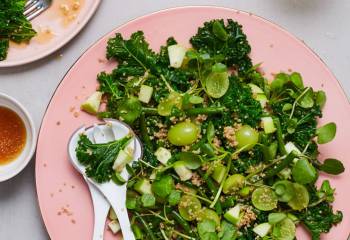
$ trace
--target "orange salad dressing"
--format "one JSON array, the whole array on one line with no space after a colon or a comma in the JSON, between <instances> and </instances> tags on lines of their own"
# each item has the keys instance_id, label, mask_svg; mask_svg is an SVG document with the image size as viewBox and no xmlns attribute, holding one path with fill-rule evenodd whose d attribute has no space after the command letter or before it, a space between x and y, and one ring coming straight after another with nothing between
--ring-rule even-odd
<instances>
[{"instance_id":1,"label":"orange salad dressing","mask_svg":"<svg viewBox=\"0 0 350 240\"><path fill-rule=\"evenodd\" d=\"M6 164L16 159L16 158L22 151L25 145L26 141L26 131L25 126L21 118L15 112L8 108L0 106L0 165Z\"/></svg>"}]
</instances>

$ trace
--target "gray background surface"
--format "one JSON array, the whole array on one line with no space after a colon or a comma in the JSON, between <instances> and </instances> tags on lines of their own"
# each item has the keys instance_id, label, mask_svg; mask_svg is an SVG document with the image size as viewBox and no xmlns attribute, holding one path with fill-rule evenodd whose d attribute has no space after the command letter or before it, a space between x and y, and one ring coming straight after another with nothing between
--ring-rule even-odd
<instances>
[{"instance_id":1,"label":"gray background surface","mask_svg":"<svg viewBox=\"0 0 350 240\"><path fill-rule=\"evenodd\" d=\"M39 128L44 112L55 89L68 69L85 50L99 38L114 28L136 17L159 10L171 7L190 5L214 5L234 8L254 13L278 24L305 41L323 59L339 80L348 96L350 95L350 83L349 79L350 63L350 52L349 48L350 38L349 26L350 22L350 0L223 0L219 1L207 0L129 0L125 1L115 0L103 0L94 17L78 36L62 49L43 60L25 66L6 69L0 69L0 91L17 98L29 111L34 119L37 129ZM0 184L0 240L12 240L27 239L34 240L49 239L42 221L38 206L35 187L34 166L34 158L29 165L23 172L13 179ZM62 58L57 57L62 54Z\"/></svg>"}]
</instances>

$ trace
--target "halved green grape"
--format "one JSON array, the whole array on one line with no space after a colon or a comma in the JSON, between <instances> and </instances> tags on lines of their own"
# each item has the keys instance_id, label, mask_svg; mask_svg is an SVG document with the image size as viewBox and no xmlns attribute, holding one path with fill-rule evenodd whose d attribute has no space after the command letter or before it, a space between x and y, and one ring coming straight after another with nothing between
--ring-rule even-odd
<instances>
[{"instance_id":1,"label":"halved green grape","mask_svg":"<svg viewBox=\"0 0 350 240\"><path fill-rule=\"evenodd\" d=\"M236 138L236 139L238 143L237 147L240 148L245 147L244 149L245 151L248 150L252 149L258 142L259 140L259 133L254 129L248 125L244 125L238 129L235 134Z\"/></svg>"},{"instance_id":2,"label":"halved green grape","mask_svg":"<svg viewBox=\"0 0 350 240\"><path fill-rule=\"evenodd\" d=\"M215 211L212 210L207 208L204 208L200 210L197 216L197 221L202 222L200 221L207 220L213 220L216 224L217 227L220 226L220 219L218 215Z\"/></svg>"},{"instance_id":3,"label":"halved green grape","mask_svg":"<svg viewBox=\"0 0 350 240\"><path fill-rule=\"evenodd\" d=\"M293 198L295 194L293 184L292 182L285 180L281 180L283 181L278 181L273 185L273 189L274 189L279 201L283 202L287 202L289 201Z\"/></svg>"},{"instance_id":4,"label":"halved green grape","mask_svg":"<svg viewBox=\"0 0 350 240\"><path fill-rule=\"evenodd\" d=\"M196 124L189 122L181 122L171 127L168 133L168 140L174 145L178 146L182 146L189 145L193 143L197 140L200 130L198 126Z\"/></svg>"},{"instance_id":5,"label":"halved green grape","mask_svg":"<svg viewBox=\"0 0 350 240\"><path fill-rule=\"evenodd\" d=\"M214 98L219 98L221 97L227 92L229 85L228 73L226 72L211 72L205 81L205 88L207 92L208 95Z\"/></svg>"},{"instance_id":6,"label":"halved green grape","mask_svg":"<svg viewBox=\"0 0 350 240\"><path fill-rule=\"evenodd\" d=\"M167 99L166 99L162 101L158 104L157 110L159 115L164 116L169 116L171 113L171 111L174 105Z\"/></svg>"},{"instance_id":7,"label":"halved green grape","mask_svg":"<svg viewBox=\"0 0 350 240\"><path fill-rule=\"evenodd\" d=\"M183 195L178 206L179 212L180 214L185 220L190 221L195 220L198 215L202 206L201 207L201 202L195 197L187 195Z\"/></svg>"},{"instance_id":8,"label":"halved green grape","mask_svg":"<svg viewBox=\"0 0 350 240\"><path fill-rule=\"evenodd\" d=\"M223 192L226 194L230 194L240 190L244 185L245 183L245 178L243 175L239 174L235 174L233 175L228 177L225 181L223 185Z\"/></svg>"},{"instance_id":9,"label":"halved green grape","mask_svg":"<svg viewBox=\"0 0 350 240\"><path fill-rule=\"evenodd\" d=\"M288 202L288 205L294 210L301 210L307 207L309 203L309 194L306 188L302 185L298 183L293 183L293 186L295 193L294 197Z\"/></svg>"},{"instance_id":10,"label":"halved green grape","mask_svg":"<svg viewBox=\"0 0 350 240\"><path fill-rule=\"evenodd\" d=\"M258 209L262 211L269 211L275 209L277 206L278 200L277 196L273 190L267 187L259 187L253 192L252 197L252 202L254 206Z\"/></svg>"},{"instance_id":11,"label":"halved green grape","mask_svg":"<svg viewBox=\"0 0 350 240\"><path fill-rule=\"evenodd\" d=\"M172 108L175 106L180 109L181 109L182 105L182 95L176 92L171 92L167 98L162 100L159 104L157 108L158 114L162 116L169 116L171 113Z\"/></svg>"},{"instance_id":12,"label":"halved green grape","mask_svg":"<svg viewBox=\"0 0 350 240\"><path fill-rule=\"evenodd\" d=\"M295 239L296 229L294 222L290 219L289 218L285 218L285 219L277 223L274 227L272 233L274 239L279 240L293 240Z\"/></svg>"}]
</instances>

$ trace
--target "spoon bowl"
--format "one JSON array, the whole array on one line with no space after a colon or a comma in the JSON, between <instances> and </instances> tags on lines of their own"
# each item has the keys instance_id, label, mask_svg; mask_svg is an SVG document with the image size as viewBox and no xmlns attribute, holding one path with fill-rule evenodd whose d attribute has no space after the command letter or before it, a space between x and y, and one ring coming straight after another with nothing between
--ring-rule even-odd
<instances>
[{"instance_id":1,"label":"spoon bowl","mask_svg":"<svg viewBox=\"0 0 350 240\"><path fill-rule=\"evenodd\" d=\"M131 229L130 222L125 204L126 200L126 190L127 192L126 184L120 185L115 184L112 180L104 183L98 183L86 176L85 167L77 160L76 151L81 134L85 134L90 140L94 141L94 136L103 137L103 135L106 139L117 140L133 132L131 128L126 124L116 120L109 119L105 119L105 123L99 124L97 125L99 130L94 131L96 126L84 127L84 126L75 131L71 137L68 146L68 153L70 157L70 161L77 171L81 173L86 179L89 182L97 188L105 197L111 205L117 215L124 239L132 240L135 239ZM141 143L137 136L134 135L129 146L133 146L133 158L132 162L136 161L142 157L143 151ZM126 181L130 177L125 167L120 174Z\"/></svg>"}]
</instances>

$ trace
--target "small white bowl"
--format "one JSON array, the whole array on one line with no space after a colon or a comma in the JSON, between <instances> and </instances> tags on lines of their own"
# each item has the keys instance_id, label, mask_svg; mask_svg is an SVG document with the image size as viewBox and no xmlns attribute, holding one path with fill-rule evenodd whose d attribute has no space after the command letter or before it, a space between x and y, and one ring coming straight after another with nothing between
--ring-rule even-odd
<instances>
[{"instance_id":1,"label":"small white bowl","mask_svg":"<svg viewBox=\"0 0 350 240\"><path fill-rule=\"evenodd\" d=\"M27 111L18 101L11 97L3 93L0 93L0 106L9 108L15 112L22 120L25 126L26 132L26 143L21 153L17 158L10 162L6 164L0 166L0 182L8 180L16 175L24 169L31 159L35 151L36 141L37 135L36 137L36 132L34 124L32 119Z\"/></svg>"}]
</instances>

